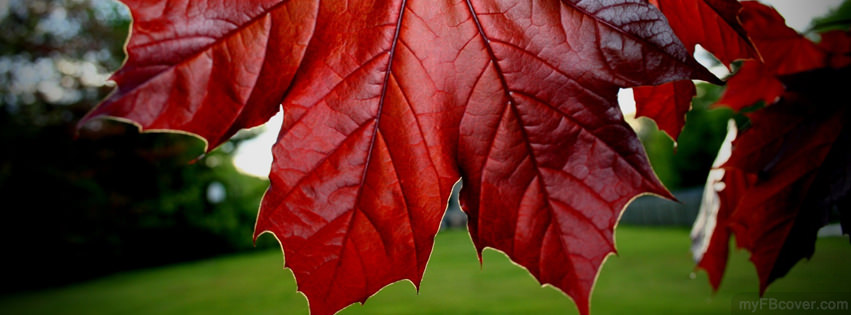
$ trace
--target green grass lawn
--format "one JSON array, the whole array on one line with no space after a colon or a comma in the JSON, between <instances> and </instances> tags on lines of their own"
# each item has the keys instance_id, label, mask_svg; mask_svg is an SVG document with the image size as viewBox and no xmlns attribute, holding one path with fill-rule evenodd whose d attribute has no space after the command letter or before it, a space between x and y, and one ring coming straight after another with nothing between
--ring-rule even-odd
<instances>
[{"instance_id":1,"label":"green grass lawn","mask_svg":"<svg viewBox=\"0 0 851 315\"><path fill-rule=\"evenodd\" d=\"M280 251L262 251L158 268L121 273L85 283L59 288L0 297L0 314L207 314L211 313L278 314L307 314L307 301L296 290L292 274L281 269L282 259ZM708 314L729 313L733 295L756 292L758 287L754 268L747 260L747 252L733 252L729 269L719 292L713 294L703 271L692 275L693 265L689 252L688 231L677 229L657 229L622 226L616 231L619 255L610 257L604 266L593 295L591 310L596 314L637 313L659 314L672 313ZM356 304L344 310L342 314L468 314L515 313L574 314L577 310L570 299L551 287L541 287L528 273L512 263L500 252L485 250L483 267L479 265L470 239L464 231L457 230L440 233L419 294L409 282L394 283L369 299L365 305ZM830 292L850 296L851 247L846 238L819 239L813 261L799 263L788 276L777 281L768 291L793 293Z\"/></svg>"}]
</instances>

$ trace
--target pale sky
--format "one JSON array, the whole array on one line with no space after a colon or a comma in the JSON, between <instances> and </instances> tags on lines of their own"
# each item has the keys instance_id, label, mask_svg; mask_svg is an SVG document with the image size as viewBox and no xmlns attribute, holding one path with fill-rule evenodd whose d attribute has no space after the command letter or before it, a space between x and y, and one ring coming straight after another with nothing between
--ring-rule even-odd
<instances>
[{"instance_id":1,"label":"pale sky","mask_svg":"<svg viewBox=\"0 0 851 315\"><path fill-rule=\"evenodd\" d=\"M267 177L269 172L272 161L271 149L276 140L282 121L283 114L280 112L264 125L264 130L259 136L241 143L237 149L234 158L234 163L239 170L245 173L259 177ZM843 0L765 0L760 1L775 7L786 19L788 25L799 31L806 30L812 18L823 15L840 4ZM621 107L625 114L634 114L635 106L631 90L622 90L619 96ZM710 69L718 75L724 76L724 70L722 66L720 69ZM4 1L0 0L0 5Z\"/></svg>"},{"instance_id":2,"label":"pale sky","mask_svg":"<svg viewBox=\"0 0 851 315\"><path fill-rule=\"evenodd\" d=\"M263 132L256 137L242 142L238 146L234 155L233 162L236 167L242 172L259 177L268 177L273 159L271 149L277 138L283 119L283 114L280 110L276 115L271 118L267 123L262 126L256 128L263 128Z\"/></svg>"}]
</instances>

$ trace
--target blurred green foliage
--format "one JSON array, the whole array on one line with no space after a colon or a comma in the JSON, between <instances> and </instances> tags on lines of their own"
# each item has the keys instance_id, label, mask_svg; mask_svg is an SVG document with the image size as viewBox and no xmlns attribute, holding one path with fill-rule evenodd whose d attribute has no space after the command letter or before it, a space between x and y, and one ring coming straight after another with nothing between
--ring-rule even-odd
<instances>
[{"instance_id":1,"label":"blurred green foliage","mask_svg":"<svg viewBox=\"0 0 851 315\"><path fill-rule=\"evenodd\" d=\"M75 123L113 88L103 80L121 64L122 48L130 18L116 2L99 0L12 0L0 5L0 77L0 187L0 196L4 217L0 222L5 259L0 292L34 289L88 278L126 269L163 264L252 248L252 233L260 198L268 185L267 181L238 173L230 160L234 147L254 134L244 133L203 157L203 142L193 137L175 134L140 134L135 126L111 121L95 121L77 130ZM274 245L274 239L264 237L262 246Z\"/></svg>"},{"instance_id":2,"label":"blurred green foliage","mask_svg":"<svg viewBox=\"0 0 851 315\"><path fill-rule=\"evenodd\" d=\"M809 31L810 32L820 33L832 30L848 30L851 23L851 1L845 0L840 6L834 9L829 13L824 16L813 19L810 26Z\"/></svg>"}]
</instances>

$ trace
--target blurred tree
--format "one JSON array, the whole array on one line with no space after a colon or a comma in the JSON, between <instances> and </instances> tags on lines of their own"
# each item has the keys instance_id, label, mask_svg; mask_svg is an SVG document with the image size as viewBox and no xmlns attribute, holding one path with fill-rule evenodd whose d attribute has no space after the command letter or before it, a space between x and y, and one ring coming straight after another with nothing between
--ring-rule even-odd
<instances>
[{"instance_id":1,"label":"blurred tree","mask_svg":"<svg viewBox=\"0 0 851 315\"><path fill-rule=\"evenodd\" d=\"M811 23L807 33L820 33L832 30L849 30L849 25L851 25L851 1L845 0L841 5L834 9L833 9L827 14L823 16L815 18Z\"/></svg>"},{"instance_id":2,"label":"blurred tree","mask_svg":"<svg viewBox=\"0 0 851 315\"><path fill-rule=\"evenodd\" d=\"M238 173L231 162L231 154L236 144L254 134L244 133L202 158L203 143L196 138L174 134L139 134L135 127L111 121L99 121L88 124L77 134L75 123L113 88L106 80L110 71L118 68L124 55L122 47L129 24L129 15L117 2L101 0L0 0L0 95L0 144L4 153L0 154L0 198L5 219L0 220L0 230L5 247L2 292L36 288L79 280L120 270L198 258L252 247L251 236L260 198L267 186L267 181Z\"/></svg>"}]
</instances>

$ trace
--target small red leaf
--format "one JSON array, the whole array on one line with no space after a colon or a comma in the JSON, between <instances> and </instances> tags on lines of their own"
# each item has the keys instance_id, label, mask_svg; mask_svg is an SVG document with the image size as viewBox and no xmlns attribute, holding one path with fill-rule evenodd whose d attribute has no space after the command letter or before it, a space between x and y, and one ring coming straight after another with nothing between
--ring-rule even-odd
<instances>
[{"instance_id":1,"label":"small red leaf","mask_svg":"<svg viewBox=\"0 0 851 315\"><path fill-rule=\"evenodd\" d=\"M773 104L784 92L784 87L781 81L775 77L775 73L764 64L755 60L750 60L744 62L735 75L730 78L727 82L727 86L721 97L714 106L727 106L737 111L755 104L761 100L767 105Z\"/></svg>"},{"instance_id":2,"label":"small red leaf","mask_svg":"<svg viewBox=\"0 0 851 315\"><path fill-rule=\"evenodd\" d=\"M818 45L823 50L829 54L828 66L837 69L851 65L851 31L846 31L834 30L821 34L821 40Z\"/></svg>"},{"instance_id":3,"label":"small red leaf","mask_svg":"<svg viewBox=\"0 0 851 315\"><path fill-rule=\"evenodd\" d=\"M730 227L731 223L730 217L738 203L740 197L739 193L749 187L754 180L754 176L746 174L736 169L722 169L723 173L723 190L717 191L720 201L720 206L717 211L713 230L707 247L701 258L698 261L697 267L707 271L709 280L714 290L718 290L725 271L729 253L729 247L731 231Z\"/></svg>"},{"instance_id":4,"label":"small red leaf","mask_svg":"<svg viewBox=\"0 0 851 315\"><path fill-rule=\"evenodd\" d=\"M757 58L758 55L738 19L738 15L742 8L737 0L698 0L692 1L670 0L654 0L650 2L661 10L669 21L673 30L692 55L696 45L700 44L727 65L738 59ZM696 93L694 85L691 81L680 81L654 87L639 87L634 89L637 115L654 119L661 130L665 131L672 139L676 140L685 123L685 113L691 108L691 101ZM696 27L695 21L701 24Z\"/></svg>"},{"instance_id":5,"label":"small red leaf","mask_svg":"<svg viewBox=\"0 0 851 315\"><path fill-rule=\"evenodd\" d=\"M759 56L739 20L738 16L743 6L736 0L695 0L691 1L673 0L655 0L656 4L668 19L673 30L690 52L694 50L695 45L699 44L712 53L725 65L730 65L734 60L752 58L759 59Z\"/></svg>"},{"instance_id":6,"label":"small red leaf","mask_svg":"<svg viewBox=\"0 0 851 315\"><path fill-rule=\"evenodd\" d=\"M764 64L775 73L779 75L790 74L819 68L825 65L825 53L809 40L787 26L783 17L774 9L755 1L746 1L742 2L744 8L741 14L741 19L745 29L762 56Z\"/></svg>"},{"instance_id":7,"label":"small red leaf","mask_svg":"<svg viewBox=\"0 0 851 315\"><path fill-rule=\"evenodd\" d=\"M633 89L634 96L636 103L636 116L652 118L657 124L660 130L664 131L673 139L677 139L685 123L686 114L690 108L692 99L696 94L696 89L694 83L688 80L677 81L656 86L651 86L637 87Z\"/></svg>"},{"instance_id":8,"label":"small red leaf","mask_svg":"<svg viewBox=\"0 0 851 315\"><path fill-rule=\"evenodd\" d=\"M730 120L727 135L722 145L710 171L704 191L699 213L691 232L692 244L692 250L698 267L707 271L709 281L714 290L718 290L727 265L731 232L730 227L730 216L736 208L741 197L741 193L750 187L757 178L738 169L721 167L729 160L733 148L732 144L738 134L735 121Z\"/></svg>"},{"instance_id":9,"label":"small red leaf","mask_svg":"<svg viewBox=\"0 0 851 315\"><path fill-rule=\"evenodd\" d=\"M744 7L741 15L745 27L763 56L764 61L751 60L745 61L736 74L727 82L727 86L721 99L715 105L725 105L737 110L754 105L759 101L763 101L767 105L774 103L784 90L783 84L776 76L811 70L825 66L828 56L826 52L792 29L786 26L784 18L772 8L754 1L747 1L742 3ZM827 38L823 45L829 45L841 36L834 38ZM840 41L833 49L842 50L842 45ZM843 59L837 59L837 63L841 64Z\"/></svg>"},{"instance_id":10,"label":"small red leaf","mask_svg":"<svg viewBox=\"0 0 851 315\"><path fill-rule=\"evenodd\" d=\"M815 104L796 104L789 94L785 101L753 114L753 127L742 134L734 145L736 149L727 166L758 176L758 180L745 191L741 191L736 209L730 216L730 227L736 236L738 246L751 251L751 260L756 266L760 281L761 293L776 277L775 264L801 208L807 206L804 202L820 167L826 158L845 121L844 107L838 112L823 111L817 114L801 107Z\"/></svg>"}]
</instances>

